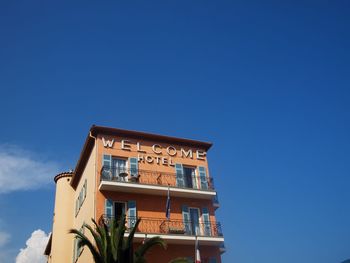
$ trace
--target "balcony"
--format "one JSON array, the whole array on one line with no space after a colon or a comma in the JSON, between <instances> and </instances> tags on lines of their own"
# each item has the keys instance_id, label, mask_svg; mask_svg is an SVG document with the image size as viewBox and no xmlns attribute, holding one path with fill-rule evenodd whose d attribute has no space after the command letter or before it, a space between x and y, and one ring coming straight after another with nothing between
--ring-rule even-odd
<instances>
[{"instance_id":1,"label":"balcony","mask_svg":"<svg viewBox=\"0 0 350 263\"><path fill-rule=\"evenodd\" d=\"M185 197L193 197L205 199L212 199L217 194L214 190L213 179L208 177L204 178L200 178L199 176L193 176L186 178L183 175L154 171L135 169L117 169L104 166L101 170L101 174L99 190L114 191L158 195L166 195L169 187L172 196ZM182 180L178 180L179 176L182 176Z\"/></svg>"},{"instance_id":2,"label":"balcony","mask_svg":"<svg viewBox=\"0 0 350 263\"><path fill-rule=\"evenodd\" d=\"M218 200L218 195L216 194L212 199L212 203L214 208L216 209L220 207L219 198Z\"/></svg>"},{"instance_id":3,"label":"balcony","mask_svg":"<svg viewBox=\"0 0 350 263\"><path fill-rule=\"evenodd\" d=\"M142 217L135 234L135 241L141 241L147 237L160 236L168 242L166 243L181 244L194 244L196 236L202 245L215 245L220 246L224 241L220 223L211 221L194 224L190 221L186 222L182 220L171 220L156 218L146 218ZM136 218L126 217L126 228L129 229L136 224ZM108 225L110 224L112 218L106 215L102 215L99 220L99 223L104 222Z\"/></svg>"}]
</instances>

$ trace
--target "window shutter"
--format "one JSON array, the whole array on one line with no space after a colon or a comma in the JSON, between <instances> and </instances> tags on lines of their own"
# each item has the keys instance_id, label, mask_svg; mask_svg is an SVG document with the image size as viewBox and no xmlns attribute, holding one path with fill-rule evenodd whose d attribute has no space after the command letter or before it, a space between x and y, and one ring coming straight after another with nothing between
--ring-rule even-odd
<instances>
[{"instance_id":1,"label":"window shutter","mask_svg":"<svg viewBox=\"0 0 350 263\"><path fill-rule=\"evenodd\" d=\"M129 201L128 202L128 227L131 228L136 224L137 216L136 205L136 201L131 200Z\"/></svg>"},{"instance_id":2,"label":"window shutter","mask_svg":"<svg viewBox=\"0 0 350 263\"><path fill-rule=\"evenodd\" d=\"M138 159L133 157L131 158L129 158L129 162L130 174L131 177L136 177L137 179L138 175Z\"/></svg>"},{"instance_id":3,"label":"window shutter","mask_svg":"<svg viewBox=\"0 0 350 263\"><path fill-rule=\"evenodd\" d=\"M83 246L79 246L79 240L76 241L78 241L77 244L77 248L78 246L77 251L77 256L78 258L81 254L83 249ZM85 234L84 227L82 226L79 231L83 234Z\"/></svg>"},{"instance_id":4,"label":"window shutter","mask_svg":"<svg viewBox=\"0 0 350 263\"><path fill-rule=\"evenodd\" d=\"M77 198L75 204L75 216L77 216L79 209L79 198Z\"/></svg>"},{"instance_id":5,"label":"window shutter","mask_svg":"<svg viewBox=\"0 0 350 263\"><path fill-rule=\"evenodd\" d=\"M183 222L185 230L186 233L189 234L191 233L191 227L190 216L188 206L184 205L182 207Z\"/></svg>"},{"instance_id":6,"label":"window shutter","mask_svg":"<svg viewBox=\"0 0 350 263\"><path fill-rule=\"evenodd\" d=\"M73 253L73 263L75 263L75 262L77 258L77 240L78 242L77 238L74 238L74 242Z\"/></svg>"},{"instance_id":7,"label":"window shutter","mask_svg":"<svg viewBox=\"0 0 350 263\"><path fill-rule=\"evenodd\" d=\"M84 188L84 200L85 200L87 193L87 179L85 179Z\"/></svg>"},{"instance_id":8,"label":"window shutter","mask_svg":"<svg viewBox=\"0 0 350 263\"><path fill-rule=\"evenodd\" d=\"M112 156L110 155L105 155L104 153L102 163L103 166L102 169L102 177L106 179L111 179L112 175Z\"/></svg>"},{"instance_id":9,"label":"window shutter","mask_svg":"<svg viewBox=\"0 0 350 263\"><path fill-rule=\"evenodd\" d=\"M175 164L176 176L176 180L178 188L179 187L183 187L185 186L184 181L184 177L183 168L182 164Z\"/></svg>"},{"instance_id":10,"label":"window shutter","mask_svg":"<svg viewBox=\"0 0 350 263\"><path fill-rule=\"evenodd\" d=\"M201 189L207 190L208 188L208 183L207 179L206 168L202 166L199 166L198 168L201 185Z\"/></svg>"},{"instance_id":11,"label":"window shutter","mask_svg":"<svg viewBox=\"0 0 350 263\"><path fill-rule=\"evenodd\" d=\"M203 228L204 232L204 235L207 236L211 236L211 231L210 220L209 215L208 208L204 207L203 209L202 207L202 215L204 230Z\"/></svg>"},{"instance_id":12,"label":"window shutter","mask_svg":"<svg viewBox=\"0 0 350 263\"><path fill-rule=\"evenodd\" d=\"M105 202L105 213L107 218L110 219L112 218L113 214L113 201L109 199L106 199Z\"/></svg>"}]
</instances>

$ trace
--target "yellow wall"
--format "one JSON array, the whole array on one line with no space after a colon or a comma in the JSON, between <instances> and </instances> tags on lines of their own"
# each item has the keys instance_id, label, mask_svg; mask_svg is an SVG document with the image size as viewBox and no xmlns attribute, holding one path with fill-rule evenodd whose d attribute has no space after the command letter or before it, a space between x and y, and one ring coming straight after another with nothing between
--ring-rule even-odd
<instances>
[{"instance_id":1,"label":"yellow wall","mask_svg":"<svg viewBox=\"0 0 350 263\"><path fill-rule=\"evenodd\" d=\"M79 181L74 197L74 203L78 197L81 190L84 184L85 180L87 180L87 194L85 199L76 217L75 216L75 210L73 215L74 219L74 228L80 229L84 223L91 225L93 224L90 218L95 218L95 192L96 188L95 181L96 167L95 169L96 159L96 145L92 150L84 171L82 174L81 180ZM93 262L91 255L86 246L82 252L77 261L78 263L82 262L86 263ZM85 233L92 241L92 236L86 228ZM74 241L72 238L71 242L73 243Z\"/></svg>"},{"instance_id":2,"label":"yellow wall","mask_svg":"<svg viewBox=\"0 0 350 263\"><path fill-rule=\"evenodd\" d=\"M72 258L72 251L73 249L72 245L71 238L68 234L69 229L71 229L73 225L73 216L72 218L74 208L72 200L74 195L74 191L70 185L70 177L63 177L58 179L56 183L56 190L55 203L53 225L52 244L51 257L50 262L56 263L65 262L71 262Z\"/></svg>"}]
</instances>

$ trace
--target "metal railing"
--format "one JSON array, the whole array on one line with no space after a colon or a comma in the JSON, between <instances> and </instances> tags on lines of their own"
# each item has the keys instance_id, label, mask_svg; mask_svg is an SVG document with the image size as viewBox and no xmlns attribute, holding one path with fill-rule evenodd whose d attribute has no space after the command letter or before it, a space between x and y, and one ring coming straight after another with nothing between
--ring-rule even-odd
<instances>
[{"instance_id":1,"label":"metal railing","mask_svg":"<svg viewBox=\"0 0 350 263\"><path fill-rule=\"evenodd\" d=\"M184 174L179 174L137 169L116 168L107 166L103 166L101 170L101 181L114 181L123 182L144 184L151 185L158 185L191 189L210 190L214 190L214 185L212 177L187 176Z\"/></svg>"},{"instance_id":2,"label":"metal railing","mask_svg":"<svg viewBox=\"0 0 350 263\"><path fill-rule=\"evenodd\" d=\"M171 220L156 218L150 218L142 217L137 229L136 232L140 233L155 234L173 234L191 236L202 236L219 237L223 236L221 225L219 222L208 221L204 222L197 222L178 220ZM99 223L105 222L108 226L114 218L113 216L108 216L104 214L99 218ZM135 225L136 221L136 217L126 217L126 228L129 229Z\"/></svg>"},{"instance_id":3,"label":"metal railing","mask_svg":"<svg viewBox=\"0 0 350 263\"><path fill-rule=\"evenodd\" d=\"M217 193L212 199L212 204L213 202L214 207L219 207L220 205Z\"/></svg>"}]
</instances>

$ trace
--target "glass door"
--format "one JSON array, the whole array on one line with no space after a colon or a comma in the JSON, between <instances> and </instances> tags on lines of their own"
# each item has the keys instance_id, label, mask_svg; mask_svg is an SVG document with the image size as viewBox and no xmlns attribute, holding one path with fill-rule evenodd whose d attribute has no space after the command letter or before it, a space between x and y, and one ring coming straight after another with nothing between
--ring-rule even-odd
<instances>
[{"instance_id":1,"label":"glass door","mask_svg":"<svg viewBox=\"0 0 350 263\"><path fill-rule=\"evenodd\" d=\"M197 185L195 173L195 168L187 167L183 167L183 171L185 184L185 187L190 188L197 188Z\"/></svg>"},{"instance_id":2,"label":"glass door","mask_svg":"<svg viewBox=\"0 0 350 263\"><path fill-rule=\"evenodd\" d=\"M112 160L112 172L113 178L115 178L120 181L126 181L127 176L126 165L126 160L122 159L114 158Z\"/></svg>"},{"instance_id":3,"label":"glass door","mask_svg":"<svg viewBox=\"0 0 350 263\"><path fill-rule=\"evenodd\" d=\"M114 216L116 221L119 222L120 218L121 220L122 215L126 214L125 213L126 203L122 202L115 202L114 205Z\"/></svg>"},{"instance_id":4,"label":"glass door","mask_svg":"<svg viewBox=\"0 0 350 263\"><path fill-rule=\"evenodd\" d=\"M189 208L190 215L190 219L191 233L193 235L198 235L200 234L199 219L199 209L197 208Z\"/></svg>"}]
</instances>

